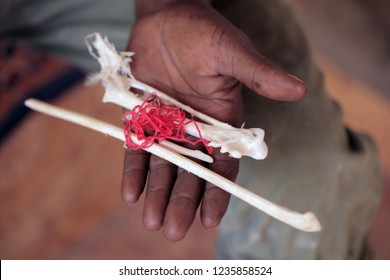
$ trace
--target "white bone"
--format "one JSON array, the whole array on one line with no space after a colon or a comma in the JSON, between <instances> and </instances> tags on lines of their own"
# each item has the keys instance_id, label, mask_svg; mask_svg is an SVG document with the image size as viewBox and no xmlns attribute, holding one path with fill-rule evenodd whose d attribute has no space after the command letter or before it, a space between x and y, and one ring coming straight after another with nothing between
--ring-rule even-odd
<instances>
[{"instance_id":1,"label":"white bone","mask_svg":"<svg viewBox=\"0 0 390 280\"><path fill-rule=\"evenodd\" d=\"M303 214L298 213L271 202L260 196L251 192L235 183L188 159L159 144L155 144L145 150L166 160L171 162L176 165L215 185L262 211L279 220L293 227L303 231L312 232L321 231L321 226L315 215L310 212ZM64 109L33 99L29 99L25 101L25 105L30 108L39 112L77 124L102 133L125 142L125 137L122 129L99 120L71 111ZM132 140L138 145L142 144L133 133Z\"/></svg>"},{"instance_id":2,"label":"white bone","mask_svg":"<svg viewBox=\"0 0 390 280\"><path fill-rule=\"evenodd\" d=\"M143 100L130 91L130 88L136 88L144 92L143 98L154 92L161 98L168 103L176 106L207 123L207 124L197 123L203 137L210 142L209 146L220 148L222 153L228 153L235 158L240 158L243 156L249 156L255 159L263 159L267 156L268 150L264 140L264 131L259 128L246 129L233 127L228 124L221 122L195 110L190 107L179 102L160 91L139 81L132 75L130 65L132 52L126 52L118 53L113 45L108 42L107 38L102 38L100 34L96 33L86 37L86 43L90 52L99 62L101 66L101 72L90 77L90 82L94 83L101 81L105 89L104 102L111 102L131 110L134 106L142 104ZM183 128L189 134L193 136L199 137L198 131L191 123Z\"/></svg>"}]
</instances>

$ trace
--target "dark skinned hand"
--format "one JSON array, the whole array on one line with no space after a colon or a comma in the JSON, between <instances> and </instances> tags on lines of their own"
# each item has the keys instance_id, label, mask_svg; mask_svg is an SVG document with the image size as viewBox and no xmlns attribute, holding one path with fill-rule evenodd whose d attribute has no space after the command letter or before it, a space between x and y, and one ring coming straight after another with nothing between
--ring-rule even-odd
<instances>
[{"instance_id":1,"label":"dark skinned hand","mask_svg":"<svg viewBox=\"0 0 390 280\"><path fill-rule=\"evenodd\" d=\"M254 49L247 37L224 18L205 1L160 1L142 0L137 2L137 22L133 27L128 49L136 53L131 67L136 78L166 93L197 110L235 126L241 126L242 105L240 91L242 83L261 95L272 99L290 101L301 99L307 91L303 82L285 73L268 61ZM228 207L230 195L217 187L164 160L142 151L126 150L122 183L122 196L126 203L131 204L136 203L145 188L145 197L143 223L147 229L156 231L162 228L166 238L171 241L182 240L191 226L199 206L201 222L205 228L213 228L219 224ZM213 156L214 162L207 167L234 182L238 172L238 161L214 149Z\"/></svg>"}]
</instances>

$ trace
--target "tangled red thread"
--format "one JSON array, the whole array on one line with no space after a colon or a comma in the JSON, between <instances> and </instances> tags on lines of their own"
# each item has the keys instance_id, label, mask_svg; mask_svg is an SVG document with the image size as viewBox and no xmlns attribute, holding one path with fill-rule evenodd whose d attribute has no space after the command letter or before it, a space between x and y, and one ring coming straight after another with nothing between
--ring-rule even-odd
<instances>
[{"instance_id":1,"label":"tangled red thread","mask_svg":"<svg viewBox=\"0 0 390 280\"><path fill-rule=\"evenodd\" d=\"M212 147L208 146L208 141L204 138L202 136L197 124L194 120L187 120L185 112L181 109L174 106L166 104L157 94L153 93L147 97L141 105L137 105L130 111L123 114L123 118L126 122L124 129L124 133L127 146L134 150L149 148L151 146L155 143L158 143L167 139L179 142L183 142L195 145L199 143L203 144L209 154L212 154ZM193 123L197 130L199 135L197 140L193 141L187 139L184 126L191 123ZM136 144L131 138L131 132L133 131L138 140L142 141L141 145Z\"/></svg>"}]
</instances>

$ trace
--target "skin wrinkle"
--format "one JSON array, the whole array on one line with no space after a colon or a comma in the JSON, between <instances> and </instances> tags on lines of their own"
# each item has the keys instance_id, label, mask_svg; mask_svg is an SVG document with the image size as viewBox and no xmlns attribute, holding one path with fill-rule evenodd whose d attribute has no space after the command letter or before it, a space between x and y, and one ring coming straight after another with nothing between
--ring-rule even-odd
<instances>
[{"instance_id":1,"label":"skin wrinkle","mask_svg":"<svg viewBox=\"0 0 390 280\"><path fill-rule=\"evenodd\" d=\"M123 175L125 175L131 172L139 172L144 171L144 168L139 166L127 165L126 165L123 170ZM141 157L141 161L143 157L149 157L149 156L145 151L141 150L133 151L134 150L129 150L125 152L132 152L133 154L133 156Z\"/></svg>"},{"instance_id":2,"label":"skin wrinkle","mask_svg":"<svg viewBox=\"0 0 390 280\"><path fill-rule=\"evenodd\" d=\"M157 187L153 187L153 185L148 185L148 188L146 192L148 194L163 193L167 193L169 192L168 189L160 188L156 186Z\"/></svg>"},{"instance_id":3,"label":"skin wrinkle","mask_svg":"<svg viewBox=\"0 0 390 280\"><path fill-rule=\"evenodd\" d=\"M170 54L166 45L165 36L165 31L166 21L168 20L168 16L165 16L163 19L161 30L162 36L161 46L162 46L161 50L172 60L172 58ZM173 85L174 85L174 80L170 74L169 73L167 65L164 63L163 62L163 66L164 68L166 73L168 73L167 77L168 76L170 84ZM172 85L170 88L171 91L173 91ZM177 95L175 91L174 90L176 96ZM158 80L157 78L156 80Z\"/></svg>"},{"instance_id":4,"label":"skin wrinkle","mask_svg":"<svg viewBox=\"0 0 390 280\"><path fill-rule=\"evenodd\" d=\"M221 28L222 24L223 26L223 23L220 23L220 24L216 26L212 34L212 36L213 40L211 41L215 41L216 40L217 42L216 47L217 45L217 50L219 50L219 47L221 38L225 32L226 29L225 28ZM218 39L216 39L214 38L218 35L216 35L220 29L222 29L221 35L218 36Z\"/></svg>"},{"instance_id":5,"label":"skin wrinkle","mask_svg":"<svg viewBox=\"0 0 390 280\"><path fill-rule=\"evenodd\" d=\"M163 162L162 159L160 163L151 165L150 169L154 171L158 171L165 168L173 169L175 171L177 170L175 165L172 164L164 160Z\"/></svg>"},{"instance_id":6,"label":"skin wrinkle","mask_svg":"<svg viewBox=\"0 0 390 280\"><path fill-rule=\"evenodd\" d=\"M220 52L220 48L222 40L222 38L224 35L226 31L226 29L220 27L224 24L222 23L220 23L216 28L213 34L213 38L215 33L216 34L219 29L222 29L221 33L218 38L217 40L216 47L217 50L216 55L216 68L218 73L221 73L220 68L220 55L219 57Z\"/></svg>"},{"instance_id":7,"label":"skin wrinkle","mask_svg":"<svg viewBox=\"0 0 390 280\"><path fill-rule=\"evenodd\" d=\"M257 71L260 66L260 64L258 64L254 69L252 73L252 75L251 84L252 88L260 88L260 84L261 85L259 82L255 81L256 73Z\"/></svg>"},{"instance_id":8,"label":"skin wrinkle","mask_svg":"<svg viewBox=\"0 0 390 280\"><path fill-rule=\"evenodd\" d=\"M218 106L223 104L224 103L237 104L235 103L238 103L233 100L227 99L222 98L224 97L220 97L198 96L193 96L189 95L188 97L193 98L205 100L210 101L206 103L214 102L213 103L213 105L217 104ZM204 106L201 108L210 108L214 106L212 106Z\"/></svg>"},{"instance_id":9,"label":"skin wrinkle","mask_svg":"<svg viewBox=\"0 0 390 280\"><path fill-rule=\"evenodd\" d=\"M128 157L131 152L138 163L137 165L127 163L125 156L125 161L121 186L121 195L126 204L131 205L135 203L139 198L143 191L146 181L146 175L145 168L147 168L150 155L142 150L134 151L126 150L125 153ZM142 184L141 187L138 185Z\"/></svg>"},{"instance_id":10,"label":"skin wrinkle","mask_svg":"<svg viewBox=\"0 0 390 280\"><path fill-rule=\"evenodd\" d=\"M238 52L238 51L236 48L233 52L231 60L230 59L231 76L234 77L234 68L236 67L234 67L236 56Z\"/></svg>"},{"instance_id":11,"label":"skin wrinkle","mask_svg":"<svg viewBox=\"0 0 390 280\"><path fill-rule=\"evenodd\" d=\"M222 77L227 85L231 84L232 87L238 86L236 85L240 83L237 79L233 78L230 76L225 75L221 75L219 74L220 77ZM225 90L225 88L222 88L222 90Z\"/></svg>"},{"instance_id":12,"label":"skin wrinkle","mask_svg":"<svg viewBox=\"0 0 390 280\"><path fill-rule=\"evenodd\" d=\"M205 181L194 176L190 173L188 173L188 175L183 174L180 178L179 176L178 179L173 189L172 193L171 198L177 198L184 197L193 198L195 199L191 199L195 202L200 202L200 198L203 193L203 192L205 185ZM186 182L191 182L191 188L188 188L187 184L181 184L181 182L188 183ZM196 193L195 198L194 197L194 193ZM195 204L198 205L199 203Z\"/></svg>"},{"instance_id":13,"label":"skin wrinkle","mask_svg":"<svg viewBox=\"0 0 390 280\"><path fill-rule=\"evenodd\" d=\"M127 165L125 169L124 167L123 174L124 175L125 175L131 172L142 172L143 174L144 169L139 167L130 166L129 168Z\"/></svg>"},{"instance_id":14,"label":"skin wrinkle","mask_svg":"<svg viewBox=\"0 0 390 280\"><path fill-rule=\"evenodd\" d=\"M198 207L201 200L199 196L198 202L197 200L196 202L191 196L187 195L188 196L184 196L182 194L175 196L176 195L171 195L171 197L169 201L169 203L180 203L185 202L185 204L192 203L190 204L194 205L194 208L196 208Z\"/></svg>"}]
</instances>

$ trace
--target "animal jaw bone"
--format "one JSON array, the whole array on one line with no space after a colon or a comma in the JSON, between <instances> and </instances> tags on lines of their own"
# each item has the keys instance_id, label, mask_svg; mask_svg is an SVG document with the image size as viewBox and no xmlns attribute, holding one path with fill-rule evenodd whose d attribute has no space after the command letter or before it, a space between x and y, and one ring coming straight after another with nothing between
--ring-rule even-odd
<instances>
[{"instance_id":1,"label":"animal jaw bone","mask_svg":"<svg viewBox=\"0 0 390 280\"><path fill-rule=\"evenodd\" d=\"M158 90L135 79L131 72L130 64L131 60L132 52L124 52L118 53L113 45L108 42L107 38L103 39L100 34L96 33L86 37L86 44L92 56L99 61L101 67L101 71L90 78L90 83L95 83L101 81L106 90L103 98L103 102L110 102L131 110L134 106L142 104L142 98L137 96L128 89L135 88L144 92L143 98L154 92L168 104L172 104L182 109L194 117L200 119L206 123L197 123L203 137L209 141L209 145L213 147L220 148L222 153L228 153L235 158L240 158L243 156L249 156L255 159L263 159L267 156L268 150L264 140L264 131L259 128L243 129L245 128L236 128L212 118L181 103ZM198 130L194 128L193 124L184 125L185 132L195 137L199 136Z\"/></svg>"}]
</instances>

